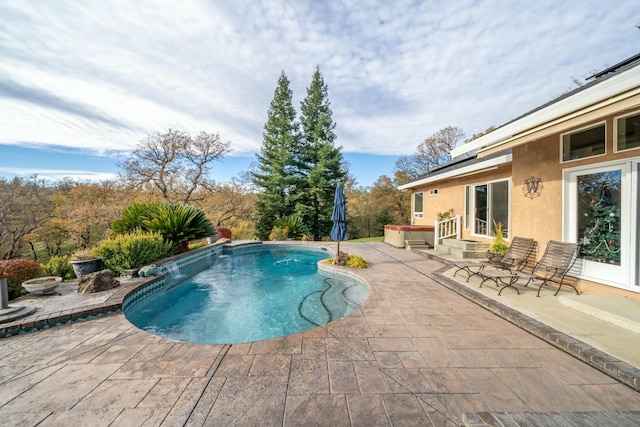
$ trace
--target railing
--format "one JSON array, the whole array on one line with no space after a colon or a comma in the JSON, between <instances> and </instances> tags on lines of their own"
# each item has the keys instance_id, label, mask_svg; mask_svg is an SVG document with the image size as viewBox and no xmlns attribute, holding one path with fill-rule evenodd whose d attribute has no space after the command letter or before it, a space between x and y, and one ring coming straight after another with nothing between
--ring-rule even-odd
<instances>
[{"instance_id":1,"label":"railing","mask_svg":"<svg viewBox=\"0 0 640 427\"><path fill-rule=\"evenodd\" d=\"M457 214L456 216L445 220L435 220L434 241L434 249L437 249L442 239L453 237L460 238L461 221L461 217Z\"/></svg>"},{"instance_id":2,"label":"railing","mask_svg":"<svg viewBox=\"0 0 640 427\"><path fill-rule=\"evenodd\" d=\"M488 224L486 220L484 220L476 218L475 221L475 226L474 233L480 235L488 235Z\"/></svg>"}]
</instances>

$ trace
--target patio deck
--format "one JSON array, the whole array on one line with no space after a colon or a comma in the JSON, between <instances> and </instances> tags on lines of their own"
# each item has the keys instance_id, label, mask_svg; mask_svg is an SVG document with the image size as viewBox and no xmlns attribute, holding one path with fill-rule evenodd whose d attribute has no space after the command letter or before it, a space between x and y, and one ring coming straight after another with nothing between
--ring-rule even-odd
<instances>
[{"instance_id":1,"label":"patio deck","mask_svg":"<svg viewBox=\"0 0 640 427\"><path fill-rule=\"evenodd\" d=\"M567 307L558 308L549 290L538 299L530 289L518 297L504 294L498 298L494 288L462 284L448 277L446 265L417 253L379 243L341 244L342 250L365 257L372 267L354 272L371 286L368 301L352 315L318 328L278 339L231 345L208 345L185 343L153 336L132 326L121 313L0 339L0 425L170 425L361 425L365 426L388 425L496 425L498 419L506 425L591 425L636 426L640 417L640 395L634 388L639 364L621 350L637 354L638 334L616 335L623 342L602 344L602 338L621 328ZM603 372L608 364L626 377L617 379ZM589 363L602 364L601 371L571 355L589 355Z\"/></svg>"}]
</instances>

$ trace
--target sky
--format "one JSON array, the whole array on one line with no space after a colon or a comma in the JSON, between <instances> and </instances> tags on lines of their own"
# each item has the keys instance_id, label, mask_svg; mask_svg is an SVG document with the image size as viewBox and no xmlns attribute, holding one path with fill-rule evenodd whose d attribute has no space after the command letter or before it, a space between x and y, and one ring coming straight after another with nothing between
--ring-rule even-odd
<instances>
[{"instance_id":1,"label":"sky","mask_svg":"<svg viewBox=\"0 0 640 427\"><path fill-rule=\"evenodd\" d=\"M569 90L590 75L640 52L640 11L636 0L526 1L522 0L390 1L357 0L280 0L82 1L1 0L0 4L0 177L37 175L52 180L68 177L83 180L114 179L118 166L145 136L172 128L195 135L200 132L219 133L222 141L230 141L232 152L214 164L211 178L224 183L249 168L261 146L264 122L282 70L288 76L297 112L317 66L328 88L338 145L359 185L370 186L380 175L392 175L396 158L414 153L421 141L449 125L463 129L468 136L505 123Z\"/></svg>"}]
</instances>

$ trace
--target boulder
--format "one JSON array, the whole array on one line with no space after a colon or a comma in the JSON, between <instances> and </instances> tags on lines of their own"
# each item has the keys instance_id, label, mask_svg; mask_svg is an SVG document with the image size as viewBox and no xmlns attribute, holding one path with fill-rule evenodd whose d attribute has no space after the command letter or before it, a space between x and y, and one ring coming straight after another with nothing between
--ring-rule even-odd
<instances>
[{"instance_id":1,"label":"boulder","mask_svg":"<svg viewBox=\"0 0 640 427\"><path fill-rule=\"evenodd\" d=\"M78 293L93 293L112 289L120 286L120 282L114 278L113 271L106 269L85 275L79 278Z\"/></svg>"}]
</instances>

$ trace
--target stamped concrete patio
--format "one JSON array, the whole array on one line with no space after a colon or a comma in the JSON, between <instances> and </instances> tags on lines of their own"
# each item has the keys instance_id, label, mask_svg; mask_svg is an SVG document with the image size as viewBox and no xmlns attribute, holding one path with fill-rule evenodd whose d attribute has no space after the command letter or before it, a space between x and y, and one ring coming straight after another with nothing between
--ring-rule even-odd
<instances>
[{"instance_id":1,"label":"stamped concrete patio","mask_svg":"<svg viewBox=\"0 0 640 427\"><path fill-rule=\"evenodd\" d=\"M640 423L640 393L556 347L573 338L548 327L557 338L554 346L493 313L499 304L480 293L474 301L473 285L455 290L455 282L446 283L447 266L422 255L380 243L341 244L348 252L362 256L372 264L371 268L354 272L371 286L368 301L351 315L322 327L278 339L233 345L204 345L179 342L153 336L132 326L121 313L0 339L0 426L42 426L239 425L281 426L314 425L343 426L578 425L632 426ZM531 313L519 317L520 321L538 322ZM631 376L636 367L620 361ZM518 311L502 309L517 320ZM619 360L611 355L609 364Z\"/></svg>"}]
</instances>

